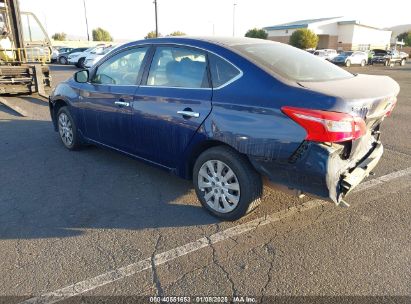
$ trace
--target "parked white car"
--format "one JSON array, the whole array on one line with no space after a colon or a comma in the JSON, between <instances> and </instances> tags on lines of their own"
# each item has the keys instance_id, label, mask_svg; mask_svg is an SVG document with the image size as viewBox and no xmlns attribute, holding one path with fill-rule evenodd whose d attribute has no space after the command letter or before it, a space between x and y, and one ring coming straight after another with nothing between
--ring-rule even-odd
<instances>
[{"instance_id":1,"label":"parked white car","mask_svg":"<svg viewBox=\"0 0 411 304\"><path fill-rule=\"evenodd\" d=\"M84 62L84 66L85 68L89 68L93 66L95 64L103 57L113 49L114 49L114 46L107 46L109 47L105 47L101 53L91 52L86 58Z\"/></svg>"},{"instance_id":2,"label":"parked white car","mask_svg":"<svg viewBox=\"0 0 411 304\"><path fill-rule=\"evenodd\" d=\"M76 67L83 68L86 57L92 53L93 52L97 54L101 53L104 51L105 45L98 45L98 46L90 48L82 52L77 52L73 53L68 56L68 60L69 64L75 65Z\"/></svg>"},{"instance_id":3,"label":"parked white car","mask_svg":"<svg viewBox=\"0 0 411 304\"><path fill-rule=\"evenodd\" d=\"M365 52L359 51L346 51L341 53L333 59L331 61L335 64L340 65L344 65L348 67L354 64L355 65L359 65L364 66L366 65L368 60L368 56Z\"/></svg>"},{"instance_id":4,"label":"parked white car","mask_svg":"<svg viewBox=\"0 0 411 304\"><path fill-rule=\"evenodd\" d=\"M333 49L324 49L324 51L326 51L328 56L327 56L328 58L327 59L331 61L333 59L337 56L338 56L337 50Z\"/></svg>"},{"instance_id":5,"label":"parked white car","mask_svg":"<svg viewBox=\"0 0 411 304\"><path fill-rule=\"evenodd\" d=\"M332 49L324 49L320 50L317 50L313 52L313 54L319 57L330 61L335 58L338 54L336 50Z\"/></svg>"}]
</instances>

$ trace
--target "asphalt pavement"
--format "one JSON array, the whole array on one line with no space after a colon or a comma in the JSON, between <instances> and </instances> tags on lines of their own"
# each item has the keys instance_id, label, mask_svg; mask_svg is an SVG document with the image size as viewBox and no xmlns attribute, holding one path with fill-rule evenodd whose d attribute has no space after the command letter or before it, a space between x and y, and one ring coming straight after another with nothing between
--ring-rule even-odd
<instances>
[{"instance_id":1,"label":"asphalt pavement","mask_svg":"<svg viewBox=\"0 0 411 304\"><path fill-rule=\"evenodd\" d=\"M51 303L58 300L101 301L125 301L131 296L143 296L131 300L147 303L162 297L169 302L188 299L192 302L225 302L225 297L242 296L250 302L275 301L309 301L313 299L340 302L344 299L373 303L409 303L411 298L411 141L410 131L411 109L411 63L403 67L352 67L350 72L388 75L398 81L401 87L398 104L391 117L384 122L381 135L386 151L373 176L368 178L364 185L347 199L352 207L342 208L307 197L300 199L267 188L260 209L237 222L221 222L202 209L190 182L111 151L90 147L74 152L66 151L50 123L47 103L37 98L21 97L6 97L31 114L25 118L0 104L0 302ZM77 70L71 67L54 65L50 67L55 84L69 77Z\"/></svg>"}]
</instances>

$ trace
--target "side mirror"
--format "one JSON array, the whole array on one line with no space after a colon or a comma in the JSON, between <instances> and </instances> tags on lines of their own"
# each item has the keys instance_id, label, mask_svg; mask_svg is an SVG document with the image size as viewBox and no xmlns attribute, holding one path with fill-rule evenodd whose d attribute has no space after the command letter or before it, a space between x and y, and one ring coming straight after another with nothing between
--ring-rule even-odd
<instances>
[{"instance_id":1,"label":"side mirror","mask_svg":"<svg viewBox=\"0 0 411 304\"><path fill-rule=\"evenodd\" d=\"M74 74L74 78L76 82L80 83L84 83L88 82L89 78L89 71L87 70L82 70L80 71L79 71Z\"/></svg>"}]
</instances>

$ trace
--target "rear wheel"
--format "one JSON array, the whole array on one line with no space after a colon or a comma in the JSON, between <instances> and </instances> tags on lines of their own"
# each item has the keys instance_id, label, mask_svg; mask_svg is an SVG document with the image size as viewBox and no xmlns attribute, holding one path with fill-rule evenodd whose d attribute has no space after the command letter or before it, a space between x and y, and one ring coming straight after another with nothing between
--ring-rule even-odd
<instances>
[{"instance_id":1,"label":"rear wheel","mask_svg":"<svg viewBox=\"0 0 411 304\"><path fill-rule=\"evenodd\" d=\"M346 62L346 67L350 67L351 66L351 62L352 61L348 60Z\"/></svg>"},{"instance_id":2,"label":"rear wheel","mask_svg":"<svg viewBox=\"0 0 411 304\"><path fill-rule=\"evenodd\" d=\"M60 57L59 59L59 63L63 65L66 65L68 63L67 58L63 56L64 57Z\"/></svg>"},{"instance_id":3,"label":"rear wheel","mask_svg":"<svg viewBox=\"0 0 411 304\"><path fill-rule=\"evenodd\" d=\"M225 220L236 220L255 209L260 204L260 200L262 193L262 182L261 177L255 170L245 156L226 146L218 146L205 151L198 158L194 166L193 173L193 181L196 193L201 203L211 214Z\"/></svg>"},{"instance_id":4,"label":"rear wheel","mask_svg":"<svg viewBox=\"0 0 411 304\"><path fill-rule=\"evenodd\" d=\"M77 134L77 129L76 124L69 111L65 105L64 107L60 108L58 112L57 117L58 131L62 142L67 149L72 150L77 150L80 146L80 141Z\"/></svg>"}]
</instances>

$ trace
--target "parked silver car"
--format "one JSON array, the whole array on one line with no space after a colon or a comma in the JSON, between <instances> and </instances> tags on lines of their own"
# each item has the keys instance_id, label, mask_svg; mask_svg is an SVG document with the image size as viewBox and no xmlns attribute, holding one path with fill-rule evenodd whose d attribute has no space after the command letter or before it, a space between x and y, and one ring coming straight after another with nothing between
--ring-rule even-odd
<instances>
[{"instance_id":1,"label":"parked silver car","mask_svg":"<svg viewBox=\"0 0 411 304\"><path fill-rule=\"evenodd\" d=\"M344 65L348 67L354 64L355 65L359 65L364 66L367 64L368 58L367 54L365 52L359 51L346 51L341 53L337 56L331 60L334 64L340 65Z\"/></svg>"}]
</instances>

